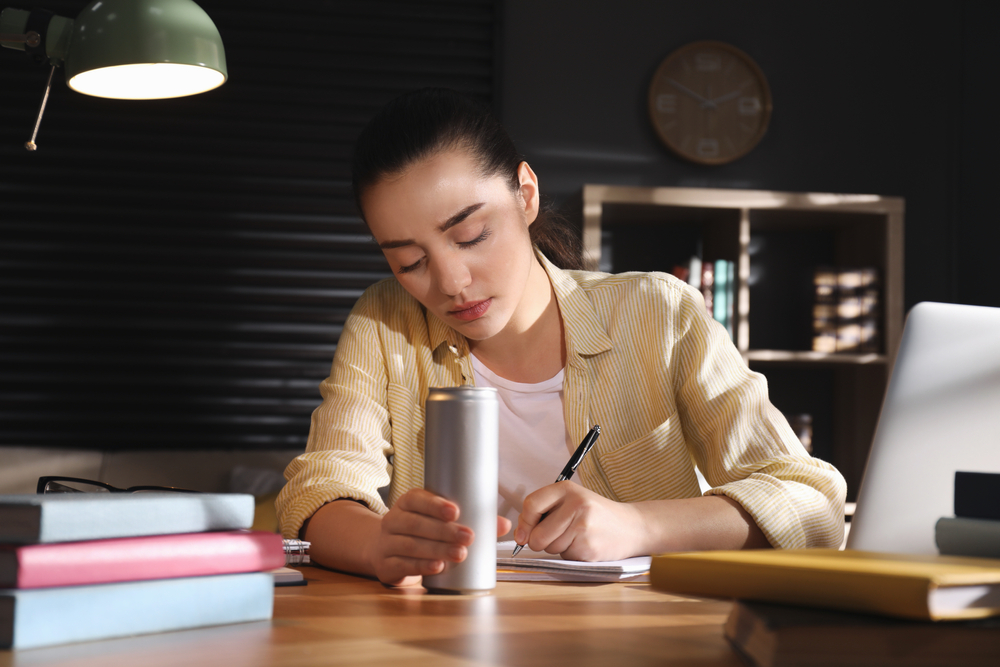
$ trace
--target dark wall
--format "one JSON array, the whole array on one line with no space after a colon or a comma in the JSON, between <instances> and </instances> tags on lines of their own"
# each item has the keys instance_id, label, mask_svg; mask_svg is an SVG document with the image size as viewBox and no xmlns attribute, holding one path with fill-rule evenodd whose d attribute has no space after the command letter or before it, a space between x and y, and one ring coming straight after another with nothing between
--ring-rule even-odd
<instances>
[{"instance_id":1,"label":"dark wall","mask_svg":"<svg viewBox=\"0 0 1000 667\"><path fill-rule=\"evenodd\" d=\"M993 267L993 256L1000 243L1000 228L991 195L1000 143L993 92L1000 70L1000 50L992 33L1000 15L996 2L937 3L927 12L906 1L817 3L716 1L686 2L563 0L544 2L509 0L505 3L502 66L502 112L504 121L540 177L543 192L566 204L585 183L756 188L773 190L870 193L906 198L906 305L931 300L1000 306L1000 274ZM703 167L680 160L659 143L646 116L646 94L651 76L662 59L683 44L702 39L722 40L743 50L759 63L772 88L774 111L766 137L749 155L727 166Z\"/></svg>"},{"instance_id":2,"label":"dark wall","mask_svg":"<svg viewBox=\"0 0 1000 667\"><path fill-rule=\"evenodd\" d=\"M35 153L25 151L47 73L21 52L0 48L0 445L66 446L106 449L304 447L312 410L320 401L317 385L326 376L346 314L367 286L391 273L355 210L350 185L350 152L362 125L390 99L411 88L447 85L492 102L496 14L494 0L301 0L280 10L268 0L198 0L218 26L225 45L230 79L222 88L189 98L133 102L89 97L70 91L58 71ZM44 6L62 16L75 17L87 0L49 0Z\"/></svg>"}]
</instances>

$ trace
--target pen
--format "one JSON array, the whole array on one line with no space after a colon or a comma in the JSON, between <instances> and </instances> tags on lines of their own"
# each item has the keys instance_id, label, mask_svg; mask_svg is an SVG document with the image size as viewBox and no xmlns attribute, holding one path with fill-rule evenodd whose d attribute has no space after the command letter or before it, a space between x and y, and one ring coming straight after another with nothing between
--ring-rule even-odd
<instances>
[{"instance_id":1,"label":"pen","mask_svg":"<svg viewBox=\"0 0 1000 667\"><path fill-rule=\"evenodd\" d=\"M556 483L568 480L572 477L576 470L595 443L601 432L600 425L595 425L588 432L560 474L555 481ZM516 545L512 553L511 557L515 557L526 545ZM547 513L541 517L544 519Z\"/></svg>"}]
</instances>

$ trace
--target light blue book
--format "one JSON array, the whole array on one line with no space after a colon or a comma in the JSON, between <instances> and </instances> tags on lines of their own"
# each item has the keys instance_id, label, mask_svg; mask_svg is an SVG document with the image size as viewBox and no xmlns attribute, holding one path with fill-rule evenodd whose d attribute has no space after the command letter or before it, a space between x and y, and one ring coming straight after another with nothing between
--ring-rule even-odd
<instances>
[{"instance_id":1,"label":"light blue book","mask_svg":"<svg viewBox=\"0 0 1000 667\"><path fill-rule=\"evenodd\" d=\"M0 590L0 648L23 649L209 626L271 619L273 606L274 580L270 573L249 573L43 589Z\"/></svg>"},{"instance_id":2,"label":"light blue book","mask_svg":"<svg viewBox=\"0 0 1000 667\"><path fill-rule=\"evenodd\" d=\"M713 318L724 326L727 326L728 312L728 298L729 290L728 286L729 274L728 264L726 260L716 260L714 268L713 309Z\"/></svg>"},{"instance_id":3,"label":"light blue book","mask_svg":"<svg viewBox=\"0 0 1000 667\"><path fill-rule=\"evenodd\" d=\"M155 535L245 529L252 527L254 512L254 498L249 494L164 493L80 493L0 495L0 543L15 544L47 543Z\"/></svg>"}]
</instances>

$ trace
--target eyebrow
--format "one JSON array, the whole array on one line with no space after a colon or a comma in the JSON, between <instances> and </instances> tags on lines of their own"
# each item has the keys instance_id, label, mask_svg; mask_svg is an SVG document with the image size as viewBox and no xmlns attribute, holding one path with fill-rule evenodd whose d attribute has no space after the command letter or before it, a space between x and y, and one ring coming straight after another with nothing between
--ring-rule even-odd
<instances>
[{"instance_id":1,"label":"eyebrow","mask_svg":"<svg viewBox=\"0 0 1000 667\"><path fill-rule=\"evenodd\" d=\"M438 231L443 233L462 222L479 209L485 206L485 202L480 202L466 207L438 226ZM392 249L409 246L416 243L414 239L405 239L401 240L392 240L379 243L380 249Z\"/></svg>"}]
</instances>

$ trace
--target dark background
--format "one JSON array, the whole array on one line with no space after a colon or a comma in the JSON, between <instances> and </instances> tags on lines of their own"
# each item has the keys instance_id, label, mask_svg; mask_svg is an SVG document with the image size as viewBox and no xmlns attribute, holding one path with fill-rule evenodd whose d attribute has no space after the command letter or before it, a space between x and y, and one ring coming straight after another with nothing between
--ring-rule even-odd
<instances>
[{"instance_id":1,"label":"dark background","mask_svg":"<svg viewBox=\"0 0 1000 667\"><path fill-rule=\"evenodd\" d=\"M492 103L555 203L572 207L584 183L755 188L900 196L906 199L906 305L929 300L1000 306L1000 280L992 262L1000 231L991 202L1000 140L993 101L1000 57L992 31L1000 15L996 3L965 1L920 12L912 2L688 2L567 0L298 2L289 8L255 0L201 0L225 41L231 80L215 92L180 100L133 102L99 100L70 92L60 71L34 154L24 151L46 75L21 53L0 49L0 444L108 448L302 447L345 313L367 283L389 274L352 209L346 163L354 136L377 107L401 91L433 84L459 88ZM768 132L751 154L728 166L706 167L685 163L661 147L646 117L646 90L655 67L675 48L699 39L725 40L756 60L771 84L775 107ZM44 2L54 12L73 17L86 2Z\"/></svg>"}]
</instances>

